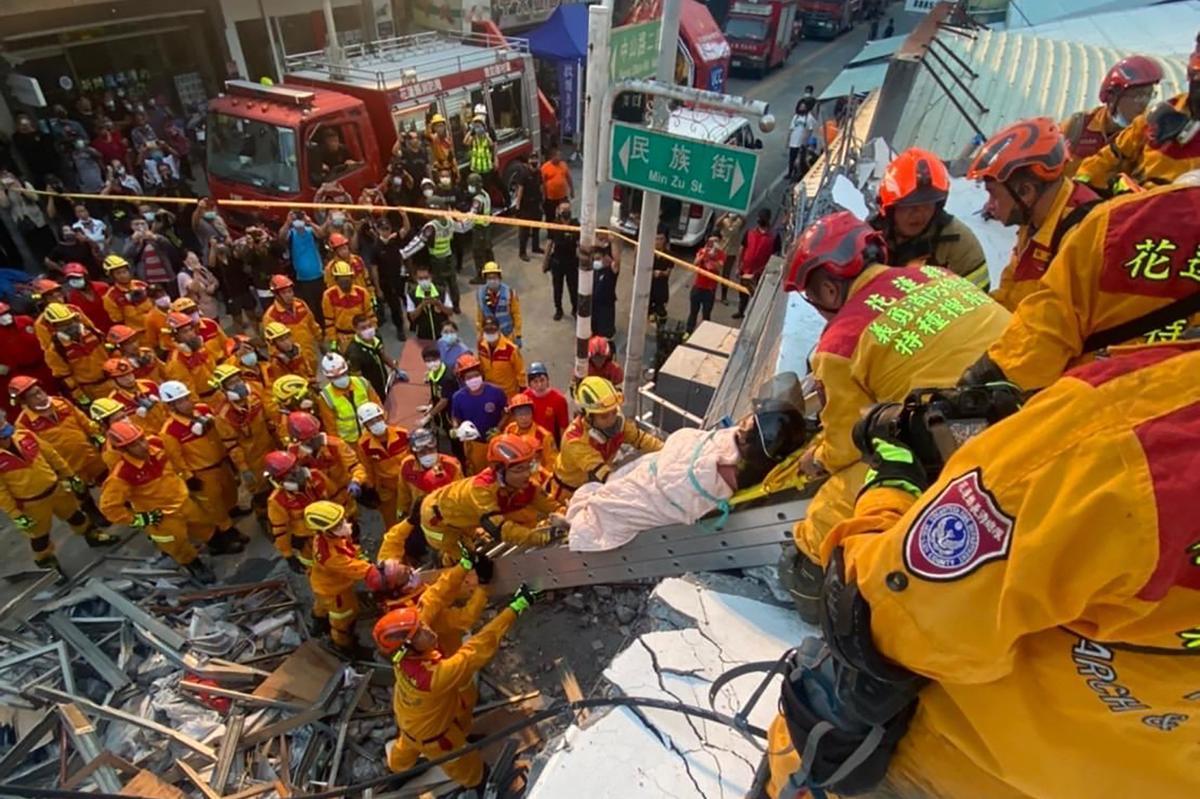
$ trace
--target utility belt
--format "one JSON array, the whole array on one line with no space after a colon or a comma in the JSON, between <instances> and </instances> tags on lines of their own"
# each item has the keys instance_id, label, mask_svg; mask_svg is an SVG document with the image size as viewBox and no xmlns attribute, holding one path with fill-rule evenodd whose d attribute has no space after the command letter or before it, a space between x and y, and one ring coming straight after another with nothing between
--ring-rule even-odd
<instances>
[{"instance_id":1,"label":"utility belt","mask_svg":"<svg viewBox=\"0 0 1200 799\"><path fill-rule=\"evenodd\" d=\"M35 502L46 498L54 494L58 488L58 482L56 481L45 490L36 496L26 498L18 497L14 497L14 501L19 505L30 502Z\"/></svg>"}]
</instances>

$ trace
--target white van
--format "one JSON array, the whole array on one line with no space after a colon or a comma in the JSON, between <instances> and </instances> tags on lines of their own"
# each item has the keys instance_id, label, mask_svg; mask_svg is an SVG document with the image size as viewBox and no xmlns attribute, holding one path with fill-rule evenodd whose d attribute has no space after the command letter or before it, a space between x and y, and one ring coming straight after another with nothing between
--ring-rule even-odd
<instances>
[{"instance_id":1,"label":"white van","mask_svg":"<svg viewBox=\"0 0 1200 799\"><path fill-rule=\"evenodd\" d=\"M749 120L745 117L688 108L673 110L669 122L669 132L679 136L750 149L762 148L762 141L755 137ZM661 201L660 219L670 227L669 241L673 245L689 249L701 245L712 230L717 214L713 208L664 196ZM630 214L640 212L643 191L619 185L614 188L610 226L630 236L636 236L639 231L635 219L630 219Z\"/></svg>"}]
</instances>

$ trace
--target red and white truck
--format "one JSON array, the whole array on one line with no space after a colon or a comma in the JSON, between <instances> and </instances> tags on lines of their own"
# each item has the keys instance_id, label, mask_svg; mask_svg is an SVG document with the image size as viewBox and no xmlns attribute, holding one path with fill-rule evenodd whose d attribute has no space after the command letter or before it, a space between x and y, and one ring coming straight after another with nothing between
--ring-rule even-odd
<instances>
[{"instance_id":1,"label":"red and white truck","mask_svg":"<svg viewBox=\"0 0 1200 799\"><path fill-rule=\"evenodd\" d=\"M732 50L732 69L740 69L752 72L761 77L772 69L785 63L792 49L794 21L797 9L796 0L739 0L732 5L725 27L725 34Z\"/></svg>"},{"instance_id":2,"label":"red and white truck","mask_svg":"<svg viewBox=\"0 0 1200 799\"><path fill-rule=\"evenodd\" d=\"M801 19L801 31L804 38L823 39L833 39L851 29L855 20L861 15L863 0L797 0L798 13Z\"/></svg>"}]
</instances>

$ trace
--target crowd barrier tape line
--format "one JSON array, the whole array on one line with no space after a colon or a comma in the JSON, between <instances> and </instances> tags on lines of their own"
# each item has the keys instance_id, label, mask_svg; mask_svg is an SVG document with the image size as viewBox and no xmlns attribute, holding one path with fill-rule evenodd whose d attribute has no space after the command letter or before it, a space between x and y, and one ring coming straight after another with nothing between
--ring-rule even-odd
<instances>
[{"instance_id":1,"label":"crowd barrier tape line","mask_svg":"<svg viewBox=\"0 0 1200 799\"><path fill-rule=\"evenodd\" d=\"M369 213L381 213L392 211L429 217L443 217L455 220L488 221L493 224L570 232L580 232L580 226L502 216L489 216L431 208L347 203L289 202L226 199L215 202L217 207L233 207L257 209L272 208L313 211L336 209ZM26 194L90 201L158 204L195 205L200 201L196 198L153 197L134 195L115 195L80 193L62 193L39 190L24 190ZM722 285L744 294L750 294L750 289L738 282L703 269L693 263L655 249L655 255L694 273L701 274ZM606 228L598 228L598 232L602 232L635 248L639 245L636 239Z\"/></svg>"}]
</instances>

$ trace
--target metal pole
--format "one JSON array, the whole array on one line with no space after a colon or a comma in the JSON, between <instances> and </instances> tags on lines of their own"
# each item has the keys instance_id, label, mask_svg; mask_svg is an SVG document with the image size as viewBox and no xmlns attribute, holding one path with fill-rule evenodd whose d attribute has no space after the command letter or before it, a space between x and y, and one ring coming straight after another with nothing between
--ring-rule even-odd
<instances>
[{"instance_id":1,"label":"metal pole","mask_svg":"<svg viewBox=\"0 0 1200 799\"><path fill-rule=\"evenodd\" d=\"M331 0L323 0L323 9L327 36L326 49L327 57L332 64L340 65L342 61L342 50L338 38Z\"/></svg>"},{"instance_id":2,"label":"metal pole","mask_svg":"<svg viewBox=\"0 0 1200 799\"><path fill-rule=\"evenodd\" d=\"M586 92L584 100L583 159L579 214L580 226L578 277L578 303L576 323L576 349L574 373L578 381L587 375L587 341L591 334L593 278L592 264L597 222L598 195L602 176L597 174L598 150L603 145L599 137L602 117L612 112L601 103L608 85L610 56L611 0L589 7L589 23Z\"/></svg>"},{"instance_id":3,"label":"metal pole","mask_svg":"<svg viewBox=\"0 0 1200 799\"><path fill-rule=\"evenodd\" d=\"M637 388L642 381L643 361L654 255L654 244L659 221L661 194L646 191L643 196L635 264L634 285L630 309L623 391L628 412L637 407ZM656 77L661 83L673 83L682 4L682 0L664 0ZM650 128L667 130L670 116L670 105L666 98L657 96L654 100Z\"/></svg>"},{"instance_id":4,"label":"metal pole","mask_svg":"<svg viewBox=\"0 0 1200 799\"><path fill-rule=\"evenodd\" d=\"M275 69L274 80L282 80L284 75L283 47L274 30L274 19L267 14L262 0L258 0L259 11L265 26L271 51L272 63ZM248 80L259 81L263 76L256 77L247 73Z\"/></svg>"}]
</instances>

